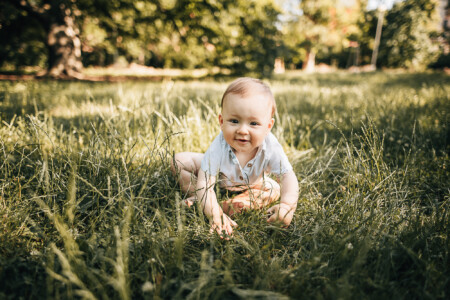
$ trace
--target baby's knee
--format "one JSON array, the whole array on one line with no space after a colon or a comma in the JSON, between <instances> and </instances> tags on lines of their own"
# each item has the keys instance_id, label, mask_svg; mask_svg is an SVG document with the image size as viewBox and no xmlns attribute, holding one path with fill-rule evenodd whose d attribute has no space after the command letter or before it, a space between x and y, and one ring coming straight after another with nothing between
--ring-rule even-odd
<instances>
[{"instance_id":1,"label":"baby's knee","mask_svg":"<svg viewBox=\"0 0 450 300\"><path fill-rule=\"evenodd\" d=\"M176 173L185 170L189 172L194 172L196 173L200 166L202 157L203 157L203 154L190 152L181 152L175 154L171 163L171 166L172 172Z\"/></svg>"}]
</instances>

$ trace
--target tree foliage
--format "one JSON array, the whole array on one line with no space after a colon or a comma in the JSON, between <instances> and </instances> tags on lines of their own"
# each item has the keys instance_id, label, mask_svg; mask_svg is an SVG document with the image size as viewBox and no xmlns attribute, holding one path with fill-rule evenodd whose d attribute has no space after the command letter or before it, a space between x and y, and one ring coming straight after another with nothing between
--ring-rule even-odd
<instances>
[{"instance_id":1,"label":"tree foliage","mask_svg":"<svg viewBox=\"0 0 450 300\"><path fill-rule=\"evenodd\" d=\"M314 65L315 59L328 63L336 62L340 66L344 66L356 42L361 49L361 63L366 61L373 47L374 27L377 20L374 12L365 12L367 0L342 1L338 0L315 1L311 0L224 0L138 0L5 0L0 3L0 67L35 65L48 68L48 73L57 76L75 76L80 72L82 65L106 65L132 62L155 67L197 68L217 66L228 69L235 73L255 73L266 77L272 72L275 59L280 56L291 68L305 65L308 60ZM392 67L413 67L424 66L434 59L436 52L432 42L435 2L431 0L405 1L398 4L387 14L380 52L380 63Z\"/></svg>"},{"instance_id":2,"label":"tree foliage","mask_svg":"<svg viewBox=\"0 0 450 300\"><path fill-rule=\"evenodd\" d=\"M349 46L351 41L356 39L360 34L360 29L358 26L358 21L361 17L367 4L365 0L343 1L327 0L323 1L303 0L298 3L298 9L295 15L291 16L285 26L283 32L286 36L285 39L292 51L292 60L288 62L298 66L301 61L305 65L315 64L315 59L329 63L334 59L341 59L340 54L345 52Z\"/></svg>"},{"instance_id":3,"label":"tree foliage","mask_svg":"<svg viewBox=\"0 0 450 300\"><path fill-rule=\"evenodd\" d=\"M438 35L437 30L438 18L436 10L437 2L434 0L406 0L396 4L387 14L386 21L381 40L379 60L386 66L391 67L403 67L415 69L422 69L437 59L439 52L439 45L432 39Z\"/></svg>"},{"instance_id":4,"label":"tree foliage","mask_svg":"<svg viewBox=\"0 0 450 300\"><path fill-rule=\"evenodd\" d=\"M47 49L45 43L46 36L40 23L33 18L30 18L27 12L18 10L13 6L5 2L0 2L0 40L1 44L0 51L0 65L6 62L12 65L30 65L45 66L47 59Z\"/></svg>"},{"instance_id":5,"label":"tree foliage","mask_svg":"<svg viewBox=\"0 0 450 300\"><path fill-rule=\"evenodd\" d=\"M63 30L75 33L72 37L64 36L64 41L68 41L72 48L81 43L84 64L105 65L117 62L119 57L123 57L126 61L159 67L171 67L192 68L217 65L229 68L238 72L259 72L266 75L271 73L275 58L283 47L276 25L279 11L274 1L241 1L153 0L143 0L139 1L123 0L108 1L102 0L89 1L83 0L56 1L48 0L35 1L27 0L20 1L9 0L1 5L6 13L2 14L0 36L9 46L2 49L5 54L0 64L7 62L17 65L24 64L47 64L50 72L54 68L55 54L64 51L53 50L49 43L52 25L66 25L69 15L71 30ZM19 55L15 61L6 59L19 49L20 53L33 50L32 59L28 61L21 60ZM40 47L29 48L30 44L24 37L32 34L33 30L38 32L33 40ZM10 34L12 27L20 33Z\"/></svg>"}]
</instances>

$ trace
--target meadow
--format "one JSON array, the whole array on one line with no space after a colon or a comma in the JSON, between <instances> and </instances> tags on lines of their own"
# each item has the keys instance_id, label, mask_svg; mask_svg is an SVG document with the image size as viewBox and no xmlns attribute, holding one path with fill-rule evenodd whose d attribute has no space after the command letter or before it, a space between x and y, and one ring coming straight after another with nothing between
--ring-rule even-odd
<instances>
[{"instance_id":1,"label":"meadow","mask_svg":"<svg viewBox=\"0 0 450 300\"><path fill-rule=\"evenodd\" d=\"M208 222L196 206L189 208L181 204L184 196L169 169L173 153L183 151L204 152L218 132L219 101L230 79L214 79L152 82L140 81L115 82L0 81L0 298L8 299L320 299L447 299L450 295L450 217L449 135L450 131L450 76L441 73L401 74L375 72L364 74L341 73L308 75L300 74L279 75L268 81L277 100L278 110L273 131L284 147L300 182L300 195L294 219L288 229L268 224L262 211L245 212L234 219L240 225L229 241L209 232Z\"/></svg>"}]
</instances>

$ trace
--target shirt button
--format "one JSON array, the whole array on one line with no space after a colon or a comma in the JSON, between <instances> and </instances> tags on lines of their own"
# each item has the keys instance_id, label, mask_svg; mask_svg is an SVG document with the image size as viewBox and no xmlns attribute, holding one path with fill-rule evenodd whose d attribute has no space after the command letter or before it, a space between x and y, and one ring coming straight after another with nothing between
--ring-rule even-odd
<instances>
[{"instance_id":1,"label":"shirt button","mask_svg":"<svg viewBox=\"0 0 450 300\"><path fill-rule=\"evenodd\" d=\"M243 176L239 176L239 179L242 180L244 179Z\"/></svg>"},{"instance_id":2,"label":"shirt button","mask_svg":"<svg viewBox=\"0 0 450 300\"><path fill-rule=\"evenodd\" d=\"M246 166L251 167L252 167L252 163L250 163Z\"/></svg>"}]
</instances>

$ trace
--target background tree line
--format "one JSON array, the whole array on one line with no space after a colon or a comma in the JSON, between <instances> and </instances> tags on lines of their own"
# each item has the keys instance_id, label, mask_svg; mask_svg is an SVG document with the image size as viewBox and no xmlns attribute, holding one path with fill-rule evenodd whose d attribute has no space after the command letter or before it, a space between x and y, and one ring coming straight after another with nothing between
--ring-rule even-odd
<instances>
[{"instance_id":1,"label":"background tree line","mask_svg":"<svg viewBox=\"0 0 450 300\"><path fill-rule=\"evenodd\" d=\"M311 68L319 62L345 67L369 64L373 48L377 20L377 11L366 11L367 0L342 1L338 0L237 0L233 1L199 0L7 0L0 2L0 67L12 69L24 66L42 66L50 76L79 76L83 66L105 66L119 62L134 63L161 68L207 68L216 66L228 69L235 73L257 72L263 76L271 75L276 58L281 58L287 68ZM439 30L438 0L406 0L396 4L385 15L378 62L379 67L403 67L421 69L433 65L446 64L441 58L449 39L448 31Z\"/></svg>"}]
</instances>

